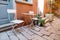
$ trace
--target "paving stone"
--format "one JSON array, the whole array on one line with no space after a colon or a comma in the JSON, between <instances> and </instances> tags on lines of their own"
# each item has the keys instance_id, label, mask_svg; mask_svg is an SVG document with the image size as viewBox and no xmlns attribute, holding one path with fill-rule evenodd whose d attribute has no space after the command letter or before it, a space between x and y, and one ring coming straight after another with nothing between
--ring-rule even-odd
<instances>
[{"instance_id":1,"label":"paving stone","mask_svg":"<svg viewBox=\"0 0 60 40\"><path fill-rule=\"evenodd\" d=\"M35 34L33 33L27 28L22 27L21 29L22 29L26 32L31 35Z\"/></svg>"},{"instance_id":2,"label":"paving stone","mask_svg":"<svg viewBox=\"0 0 60 40\"><path fill-rule=\"evenodd\" d=\"M51 34L49 37L53 39L55 38L56 34Z\"/></svg>"},{"instance_id":3,"label":"paving stone","mask_svg":"<svg viewBox=\"0 0 60 40\"><path fill-rule=\"evenodd\" d=\"M23 33L21 34L25 36L23 37L25 37L29 40L33 39L32 38L29 34L25 32L20 32Z\"/></svg>"},{"instance_id":4,"label":"paving stone","mask_svg":"<svg viewBox=\"0 0 60 40\"><path fill-rule=\"evenodd\" d=\"M55 40L60 40L60 35L56 35L55 38Z\"/></svg>"},{"instance_id":5,"label":"paving stone","mask_svg":"<svg viewBox=\"0 0 60 40\"><path fill-rule=\"evenodd\" d=\"M32 32L37 35L42 36L43 34L34 30L31 29Z\"/></svg>"},{"instance_id":6,"label":"paving stone","mask_svg":"<svg viewBox=\"0 0 60 40\"><path fill-rule=\"evenodd\" d=\"M46 30L51 33L56 33L56 30L51 26L49 26L49 27L44 30Z\"/></svg>"},{"instance_id":7,"label":"paving stone","mask_svg":"<svg viewBox=\"0 0 60 40\"><path fill-rule=\"evenodd\" d=\"M34 35L32 39L33 40L48 40L44 38L37 35Z\"/></svg>"},{"instance_id":8,"label":"paving stone","mask_svg":"<svg viewBox=\"0 0 60 40\"><path fill-rule=\"evenodd\" d=\"M43 36L45 39L50 40L55 40L47 36Z\"/></svg>"},{"instance_id":9,"label":"paving stone","mask_svg":"<svg viewBox=\"0 0 60 40\"><path fill-rule=\"evenodd\" d=\"M60 35L60 31L56 31L56 33L54 33Z\"/></svg>"},{"instance_id":10,"label":"paving stone","mask_svg":"<svg viewBox=\"0 0 60 40\"><path fill-rule=\"evenodd\" d=\"M47 27L51 25L48 23L45 24L46 28Z\"/></svg>"},{"instance_id":11,"label":"paving stone","mask_svg":"<svg viewBox=\"0 0 60 40\"><path fill-rule=\"evenodd\" d=\"M50 28L51 30L51 26L49 26L44 29L48 31Z\"/></svg>"},{"instance_id":12,"label":"paving stone","mask_svg":"<svg viewBox=\"0 0 60 40\"><path fill-rule=\"evenodd\" d=\"M46 24L47 27L38 27L36 26L36 27L33 27L33 29L27 28L27 26L26 27L22 27L22 28L20 27L20 29L19 30L16 30L17 32L21 32L21 33L17 34L18 37L20 38L21 40L60 40L60 18L57 18L56 16L55 20L51 23L52 25L49 24L48 23ZM13 35L9 32L9 36L11 35L12 37L10 37L14 39L15 38L15 40L18 39L17 37L13 37ZM4 35L2 37L4 37ZM9 40L8 37L7 38ZM4 38L5 40L6 38ZM1 37L0 37L1 40ZM34 30L33 29L34 29ZM0 34L1 35L1 34ZM15 36L15 35L14 35ZM3 39L3 38L2 39Z\"/></svg>"},{"instance_id":13,"label":"paving stone","mask_svg":"<svg viewBox=\"0 0 60 40\"><path fill-rule=\"evenodd\" d=\"M39 32L46 35L50 35L52 33L47 31L43 29Z\"/></svg>"},{"instance_id":14,"label":"paving stone","mask_svg":"<svg viewBox=\"0 0 60 40\"><path fill-rule=\"evenodd\" d=\"M40 30L40 28L36 27L35 27L32 29L39 32Z\"/></svg>"}]
</instances>

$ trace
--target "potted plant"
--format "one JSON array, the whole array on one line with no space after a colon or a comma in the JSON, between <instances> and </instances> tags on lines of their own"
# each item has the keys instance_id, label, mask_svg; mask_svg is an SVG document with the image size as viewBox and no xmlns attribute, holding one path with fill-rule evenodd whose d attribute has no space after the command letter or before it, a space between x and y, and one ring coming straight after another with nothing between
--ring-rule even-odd
<instances>
[{"instance_id":1,"label":"potted plant","mask_svg":"<svg viewBox=\"0 0 60 40\"><path fill-rule=\"evenodd\" d=\"M42 15L38 14L35 16L39 19L41 19L40 15L41 16Z\"/></svg>"},{"instance_id":2,"label":"potted plant","mask_svg":"<svg viewBox=\"0 0 60 40\"><path fill-rule=\"evenodd\" d=\"M45 22L45 19L42 18L40 14L39 14L36 16L38 20L38 25L43 26L44 26Z\"/></svg>"},{"instance_id":3,"label":"potted plant","mask_svg":"<svg viewBox=\"0 0 60 40\"><path fill-rule=\"evenodd\" d=\"M45 24L45 19L42 19L42 18L38 20L40 25L40 26L44 26Z\"/></svg>"}]
</instances>

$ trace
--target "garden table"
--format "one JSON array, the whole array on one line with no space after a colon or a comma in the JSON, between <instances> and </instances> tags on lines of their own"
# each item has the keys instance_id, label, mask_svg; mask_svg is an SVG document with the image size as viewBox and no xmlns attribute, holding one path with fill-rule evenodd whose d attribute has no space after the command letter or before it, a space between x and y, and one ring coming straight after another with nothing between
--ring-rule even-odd
<instances>
[{"instance_id":1,"label":"garden table","mask_svg":"<svg viewBox=\"0 0 60 40\"><path fill-rule=\"evenodd\" d=\"M33 25L32 17L33 19L36 14L32 13L22 13L25 15L30 16L30 18L31 22L29 26Z\"/></svg>"}]
</instances>

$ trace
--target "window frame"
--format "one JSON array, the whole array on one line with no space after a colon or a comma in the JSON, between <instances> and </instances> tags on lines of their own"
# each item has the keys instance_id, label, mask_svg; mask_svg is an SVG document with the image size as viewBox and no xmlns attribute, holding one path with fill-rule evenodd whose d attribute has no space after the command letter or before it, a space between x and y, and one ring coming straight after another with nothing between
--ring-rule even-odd
<instances>
[{"instance_id":1,"label":"window frame","mask_svg":"<svg viewBox=\"0 0 60 40\"><path fill-rule=\"evenodd\" d=\"M10 2L10 0L0 0L0 1L5 2Z\"/></svg>"},{"instance_id":2,"label":"window frame","mask_svg":"<svg viewBox=\"0 0 60 40\"><path fill-rule=\"evenodd\" d=\"M33 0L31 0L29 3L29 0L25 1L26 0L16 0L16 2L20 2L28 4L33 4Z\"/></svg>"},{"instance_id":3,"label":"window frame","mask_svg":"<svg viewBox=\"0 0 60 40\"><path fill-rule=\"evenodd\" d=\"M22 0L27 2L29 1L27 0Z\"/></svg>"},{"instance_id":4,"label":"window frame","mask_svg":"<svg viewBox=\"0 0 60 40\"><path fill-rule=\"evenodd\" d=\"M7 0L3 0L1 1L6 1L7 3Z\"/></svg>"}]
</instances>

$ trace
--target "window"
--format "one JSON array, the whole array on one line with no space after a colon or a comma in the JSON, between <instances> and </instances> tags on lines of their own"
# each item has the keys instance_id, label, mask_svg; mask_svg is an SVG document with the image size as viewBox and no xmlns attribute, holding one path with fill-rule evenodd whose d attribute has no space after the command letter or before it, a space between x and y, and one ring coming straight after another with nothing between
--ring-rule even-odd
<instances>
[{"instance_id":1,"label":"window","mask_svg":"<svg viewBox=\"0 0 60 40\"><path fill-rule=\"evenodd\" d=\"M10 1L10 0L0 0L1 1L11 2Z\"/></svg>"},{"instance_id":2,"label":"window","mask_svg":"<svg viewBox=\"0 0 60 40\"><path fill-rule=\"evenodd\" d=\"M25 0L23 1L27 1L29 0Z\"/></svg>"},{"instance_id":3,"label":"window","mask_svg":"<svg viewBox=\"0 0 60 40\"><path fill-rule=\"evenodd\" d=\"M15 0L18 2L22 2L32 4L33 0Z\"/></svg>"},{"instance_id":4,"label":"window","mask_svg":"<svg viewBox=\"0 0 60 40\"><path fill-rule=\"evenodd\" d=\"M6 0L1 0L4 1L8 1Z\"/></svg>"},{"instance_id":5,"label":"window","mask_svg":"<svg viewBox=\"0 0 60 40\"><path fill-rule=\"evenodd\" d=\"M22 0L30 3L33 1L31 0Z\"/></svg>"},{"instance_id":6,"label":"window","mask_svg":"<svg viewBox=\"0 0 60 40\"><path fill-rule=\"evenodd\" d=\"M32 3L34 1L32 0L28 0L29 3Z\"/></svg>"}]
</instances>

